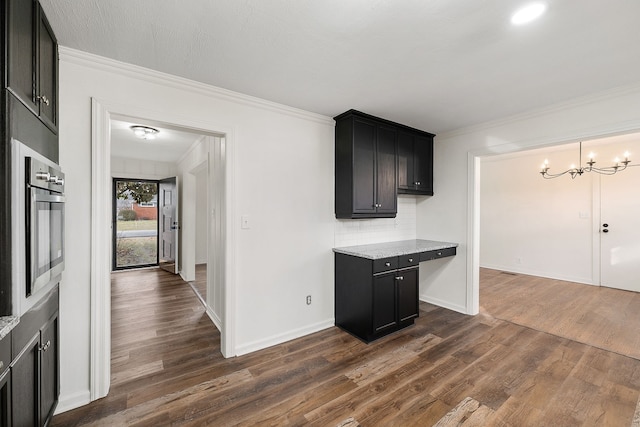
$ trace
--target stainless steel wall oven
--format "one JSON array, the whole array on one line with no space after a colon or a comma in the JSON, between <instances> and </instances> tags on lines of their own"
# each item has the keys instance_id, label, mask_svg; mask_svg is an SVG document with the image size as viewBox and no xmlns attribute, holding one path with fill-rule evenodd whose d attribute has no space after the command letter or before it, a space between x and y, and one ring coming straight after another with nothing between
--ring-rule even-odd
<instances>
[{"instance_id":1,"label":"stainless steel wall oven","mask_svg":"<svg viewBox=\"0 0 640 427\"><path fill-rule=\"evenodd\" d=\"M26 229L27 233L26 242L27 247L26 254L27 258L26 267L26 296L29 296L45 286L64 270L64 175L59 169L48 165L32 157L25 157L27 203L26 210Z\"/></svg>"}]
</instances>

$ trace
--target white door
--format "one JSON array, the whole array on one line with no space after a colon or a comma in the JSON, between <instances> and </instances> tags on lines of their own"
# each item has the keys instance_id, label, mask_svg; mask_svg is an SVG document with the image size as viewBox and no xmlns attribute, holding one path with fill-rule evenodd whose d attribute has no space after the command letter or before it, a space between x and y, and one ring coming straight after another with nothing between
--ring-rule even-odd
<instances>
[{"instance_id":1,"label":"white door","mask_svg":"<svg viewBox=\"0 0 640 427\"><path fill-rule=\"evenodd\" d=\"M600 231L601 253L601 285L609 287L640 292L640 167L630 167L623 171L611 176L601 176L601 218Z\"/></svg>"},{"instance_id":2,"label":"white door","mask_svg":"<svg viewBox=\"0 0 640 427\"><path fill-rule=\"evenodd\" d=\"M178 232L179 228L178 219L178 196L177 181L176 176L159 181L160 220L159 258L159 267L174 274L178 274L178 265L177 261L178 253Z\"/></svg>"}]
</instances>

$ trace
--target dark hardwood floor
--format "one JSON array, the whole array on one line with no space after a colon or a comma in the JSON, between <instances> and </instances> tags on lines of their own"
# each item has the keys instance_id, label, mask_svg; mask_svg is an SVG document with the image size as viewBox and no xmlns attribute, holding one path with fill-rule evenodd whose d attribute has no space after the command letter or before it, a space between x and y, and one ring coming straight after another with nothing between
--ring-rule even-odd
<instances>
[{"instance_id":1,"label":"dark hardwood floor","mask_svg":"<svg viewBox=\"0 0 640 427\"><path fill-rule=\"evenodd\" d=\"M469 396L481 406L467 421L440 425L525 426L630 426L640 393L640 360L498 318L486 312L471 317L423 303L415 325L367 345L336 327L237 358L223 359L219 351L219 335L190 286L164 271L150 270L113 274L112 387L108 397L54 417L51 426L108 425L165 426L235 425L394 426L432 426ZM618 303L623 304L627 298L622 294ZM628 325L636 331L640 324Z\"/></svg>"}]
</instances>

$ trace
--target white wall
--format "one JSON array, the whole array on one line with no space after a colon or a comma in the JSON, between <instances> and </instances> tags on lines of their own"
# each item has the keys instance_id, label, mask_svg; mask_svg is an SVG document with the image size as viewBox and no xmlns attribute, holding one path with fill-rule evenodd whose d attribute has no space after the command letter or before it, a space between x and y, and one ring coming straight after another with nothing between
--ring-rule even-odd
<instances>
[{"instance_id":1,"label":"white wall","mask_svg":"<svg viewBox=\"0 0 640 427\"><path fill-rule=\"evenodd\" d=\"M396 218L372 219L335 219L335 236L334 243L335 247L340 247L392 241L401 240L416 239L416 201L423 196L398 195L398 210Z\"/></svg>"},{"instance_id":2,"label":"white wall","mask_svg":"<svg viewBox=\"0 0 640 427\"><path fill-rule=\"evenodd\" d=\"M136 178L143 179L158 180L170 177L175 176L176 172L176 167L175 163L163 162L147 160L126 158L113 156L111 158L111 175L115 178Z\"/></svg>"},{"instance_id":3,"label":"white wall","mask_svg":"<svg viewBox=\"0 0 640 427\"><path fill-rule=\"evenodd\" d=\"M200 122L211 128L232 129L234 165L232 180L235 217L227 218L235 245L234 268L236 306L235 351L238 355L331 326L333 322L333 268L331 248L334 242L333 189L333 121L329 118L168 76L60 47L60 162L67 175L67 230L74 230L74 237L67 239L67 262L65 276L61 286L61 394L60 411L85 403L89 397L90 350L91 182L91 97L112 105L133 106L145 111L157 111L159 117L180 115L192 122ZM240 215L250 215L251 229L240 230ZM313 304L307 307L304 297L313 295Z\"/></svg>"},{"instance_id":4,"label":"white wall","mask_svg":"<svg viewBox=\"0 0 640 427\"><path fill-rule=\"evenodd\" d=\"M476 157L510 152L564 142L574 142L588 138L640 130L640 86L632 86L590 96L530 113L437 136L434 149L434 196L418 202L417 211L417 237L456 242L460 244L457 256L446 260L438 260L438 264L422 263L420 274L420 290L422 298L462 312L473 313L478 311L477 282L479 227L479 211L474 211L479 192L479 172L476 167Z\"/></svg>"}]
</instances>

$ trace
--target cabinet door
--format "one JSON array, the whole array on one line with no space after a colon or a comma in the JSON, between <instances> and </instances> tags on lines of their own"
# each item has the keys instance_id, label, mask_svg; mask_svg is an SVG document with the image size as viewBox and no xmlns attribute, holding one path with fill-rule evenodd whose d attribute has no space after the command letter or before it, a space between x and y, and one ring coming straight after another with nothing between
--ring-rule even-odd
<instances>
[{"instance_id":1,"label":"cabinet door","mask_svg":"<svg viewBox=\"0 0 640 427\"><path fill-rule=\"evenodd\" d=\"M398 271L397 289L398 291L398 318L400 322L413 318L418 317L418 306L419 302L418 289L418 268L413 269Z\"/></svg>"},{"instance_id":2,"label":"cabinet door","mask_svg":"<svg viewBox=\"0 0 640 427\"><path fill-rule=\"evenodd\" d=\"M41 329L41 350L40 355L41 359L40 368L41 375L40 382L41 387L40 402L40 414L41 416L40 425L45 425L46 420L53 415L53 410L59 393L58 352L58 316L51 321Z\"/></svg>"},{"instance_id":3,"label":"cabinet door","mask_svg":"<svg viewBox=\"0 0 640 427\"><path fill-rule=\"evenodd\" d=\"M38 83L36 102L39 106L39 115L48 126L55 130L57 119L57 43L43 11L40 14L39 25L38 74L39 78Z\"/></svg>"},{"instance_id":4,"label":"cabinet door","mask_svg":"<svg viewBox=\"0 0 640 427\"><path fill-rule=\"evenodd\" d=\"M35 32L36 12L36 3L31 0L9 0L7 4L8 10L8 71L8 86L14 94L32 110L37 113L37 107L35 103L35 83L36 61L35 53L36 45Z\"/></svg>"},{"instance_id":5,"label":"cabinet door","mask_svg":"<svg viewBox=\"0 0 640 427\"><path fill-rule=\"evenodd\" d=\"M372 301L373 307L372 313L373 329L374 333L393 326L397 324L396 319L395 272L386 274L378 276L374 276L373 281L373 297Z\"/></svg>"},{"instance_id":6,"label":"cabinet door","mask_svg":"<svg viewBox=\"0 0 640 427\"><path fill-rule=\"evenodd\" d=\"M429 137L415 137L414 142L414 183L417 190L427 193L433 193L433 139Z\"/></svg>"},{"instance_id":7,"label":"cabinet door","mask_svg":"<svg viewBox=\"0 0 640 427\"><path fill-rule=\"evenodd\" d=\"M376 128L374 124L360 120L354 119L353 126L353 148L354 152L353 163L353 213L359 214L364 213L375 213L376 207L376 195L375 178L376 168L375 164L376 134Z\"/></svg>"},{"instance_id":8,"label":"cabinet door","mask_svg":"<svg viewBox=\"0 0 640 427\"><path fill-rule=\"evenodd\" d=\"M397 153L397 133L395 129L383 126L379 126L378 132L376 156L377 164L376 176L377 180L377 213L394 214L397 212L397 163L396 159Z\"/></svg>"},{"instance_id":9,"label":"cabinet door","mask_svg":"<svg viewBox=\"0 0 640 427\"><path fill-rule=\"evenodd\" d=\"M413 136L405 132L400 132L398 135L398 188L400 189L409 190L414 188L414 151Z\"/></svg>"},{"instance_id":10,"label":"cabinet door","mask_svg":"<svg viewBox=\"0 0 640 427\"><path fill-rule=\"evenodd\" d=\"M0 427L7 427L11 426L11 371L7 370L1 378L0 376Z\"/></svg>"},{"instance_id":11,"label":"cabinet door","mask_svg":"<svg viewBox=\"0 0 640 427\"><path fill-rule=\"evenodd\" d=\"M40 335L39 331L29 342L18 358L12 365L11 371L12 379L12 417L14 426L37 426L39 421L38 412L38 364L39 342Z\"/></svg>"}]
</instances>

